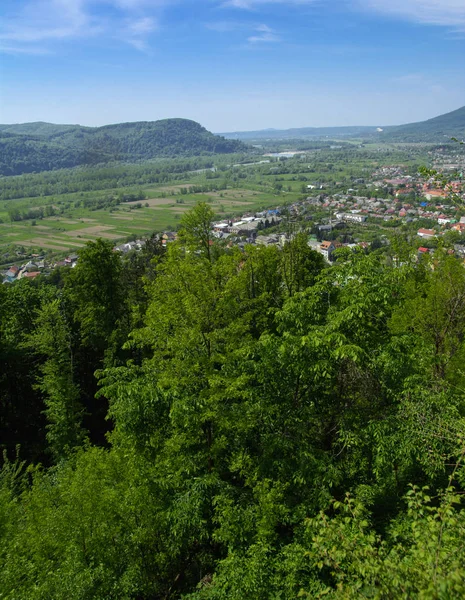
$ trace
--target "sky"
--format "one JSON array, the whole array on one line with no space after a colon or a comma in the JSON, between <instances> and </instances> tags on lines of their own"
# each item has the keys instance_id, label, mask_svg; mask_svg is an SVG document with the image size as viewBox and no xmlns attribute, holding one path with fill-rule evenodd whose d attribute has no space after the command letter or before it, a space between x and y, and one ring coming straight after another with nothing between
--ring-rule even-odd
<instances>
[{"instance_id":1,"label":"sky","mask_svg":"<svg viewBox=\"0 0 465 600\"><path fill-rule=\"evenodd\" d=\"M43 121L97 126L111 123L179 117L193 119L215 132L314 126L364 125L383 126L423 120L465 106L465 0L0 0L0 123Z\"/></svg>"}]
</instances>

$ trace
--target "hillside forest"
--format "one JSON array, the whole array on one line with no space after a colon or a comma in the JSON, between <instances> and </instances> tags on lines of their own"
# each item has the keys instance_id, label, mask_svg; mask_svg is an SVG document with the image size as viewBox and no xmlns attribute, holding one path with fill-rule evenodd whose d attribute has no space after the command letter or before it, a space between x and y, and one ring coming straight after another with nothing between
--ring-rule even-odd
<instances>
[{"instance_id":1,"label":"hillside forest","mask_svg":"<svg viewBox=\"0 0 465 600\"><path fill-rule=\"evenodd\" d=\"M18 125L0 125L0 175L7 176L81 166L89 166L121 161L130 161L134 162L157 158L183 156L198 156L211 154L241 152L247 148L241 141L228 140L212 134L199 124L187 119L166 119L153 122L122 123L95 128L78 126L56 125L45 123L34 123Z\"/></svg>"},{"instance_id":2,"label":"hillside forest","mask_svg":"<svg viewBox=\"0 0 465 600\"><path fill-rule=\"evenodd\" d=\"M260 148L271 143L281 143L303 149L331 146L336 141L344 146L353 141L384 146L394 143L406 144L444 144L454 137L462 139L465 126L465 106L453 111L422 122L387 127L382 124L374 124L370 127L309 127L285 130L268 129L263 131L233 132L216 136L195 121L180 118L112 124L101 127L88 127L77 125L62 125L40 122L0 125L0 177L54 171L61 169L133 163L179 157L196 157L238 153L258 154Z\"/></svg>"},{"instance_id":3,"label":"hillside forest","mask_svg":"<svg viewBox=\"0 0 465 600\"><path fill-rule=\"evenodd\" d=\"M406 241L394 238L387 251L341 250L333 267L307 245L307 235L298 232L283 246L229 248L211 237L212 208L202 202L183 215L178 240L164 249L154 235L140 252L120 257L106 240L87 242L74 269L57 269L51 275L0 287L0 426L3 462L0 478L0 597L5 600L147 600L155 599L224 600L405 598L446 599L465 596L465 511L463 506L465 439L465 270L457 258L441 251L419 258Z\"/></svg>"}]
</instances>

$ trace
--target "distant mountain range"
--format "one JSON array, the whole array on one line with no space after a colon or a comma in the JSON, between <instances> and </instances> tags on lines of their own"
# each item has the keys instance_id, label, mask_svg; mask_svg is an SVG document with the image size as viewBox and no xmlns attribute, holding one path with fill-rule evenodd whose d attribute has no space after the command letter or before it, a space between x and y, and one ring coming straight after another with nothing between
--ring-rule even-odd
<instances>
[{"instance_id":1,"label":"distant mountain range","mask_svg":"<svg viewBox=\"0 0 465 600\"><path fill-rule=\"evenodd\" d=\"M82 165L94 165L117 161L131 162L163 157L194 156L209 154L243 152L249 150L245 142L269 140L361 138L368 141L389 142L415 142L438 143L445 142L452 137L465 138L465 106L457 110L426 121L393 127L366 126L307 128L281 130L269 129L260 131L236 132L215 135L194 121L178 118L147 122L124 123L95 128L76 125L59 125L41 122L10 125L0 125L0 175L16 175Z\"/></svg>"},{"instance_id":2,"label":"distant mountain range","mask_svg":"<svg viewBox=\"0 0 465 600\"><path fill-rule=\"evenodd\" d=\"M388 127L385 132L381 135L381 139L386 139L386 141L409 141L413 142L418 141L445 141L445 138L455 137L462 139L465 137L465 106L456 110L425 121L403 125L395 127Z\"/></svg>"},{"instance_id":3,"label":"distant mountain range","mask_svg":"<svg viewBox=\"0 0 465 600\"><path fill-rule=\"evenodd\" d=\"M397 126L373 126L313 127L297 128L284 130L270 129L255 131L231 132L219 134L228 139L241 140L247 142L262 140L280 140L303 139L332 138L352 138L356 137L371 138L378 141L393 142L428 142L433 143L446 141L445 138L458 137L465 138L465 106L451 112L425 121Z\"/></svg>"},{"instance_id":4,"label":"distant mountain range","mask_svg":"<svg viewBox=\"0 0 465 600\"><path fill-rule=\"evenodd\" d=\"M231 153L244 151L248 148L239 140L227 140L208 131L198 123L185 119L167 119L153 122L140 122L116 124L97 128L85 127L77 125L58 125L40 122L11 125L0 125L0 175L15 175L83 165L92 165L106 163L112 161L137 161L161 157L194 156L217 153Z\"/></svg>"}]
</instances>

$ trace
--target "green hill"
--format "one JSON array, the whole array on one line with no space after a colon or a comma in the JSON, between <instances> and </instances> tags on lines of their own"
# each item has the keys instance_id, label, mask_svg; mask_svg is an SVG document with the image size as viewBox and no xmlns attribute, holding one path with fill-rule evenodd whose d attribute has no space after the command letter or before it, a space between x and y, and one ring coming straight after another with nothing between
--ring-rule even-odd
<instances>
[{"instance_id":1,"label":"green hill","mask_svg":"<svg viewBox=\"0 0 465 600\"><path fill-rule=\"evenodd\" d=\"M281 140L335 138L366 138L371 140L391 142L425 142L430 143L443 142L445 138L457 137L465 138L465 106L454 111L425 121L396 126L371 126L323 127L307 127L282 130L272 129L253 131L232 132L221 134L230 139L248 141L257 140Z\"/></svg>"},{"instance_id":2,"label":"green hill","mask_svg":"<svg viewBox=\"0 0 465 600\"><path fill-rule=\"evenodd\" d=\"M79 125L59 125L43 122L32 122L32 123L0 125L0 132L23 135L42 136L49 137L72 129L79 128Z\"/></svg>"},{"instance_id":3,"label":"green hill","mask_svg":"<svg viewBox=\"0 0 465 600\"><path fill-rule=\"evenodd\" d=\"M440 142L447 138L455 137L464 139L465 135L465 106L456 110L425 121L398 126L390 128L382 135L382 139L389 141L430 142Z\"/></svg>"},{"instance_id":4,"label":"green hill","mask_svg":"<svg viewBox=\"0 0 465 600\"><path fill-rule=\"evenodd\" d=\"M106 163L112 161L135 161L160 157L189 156L216 153L230 153L243 151L247 148L242 142L235 140L227 140L210 132L194 121L183 119L168 119L152 122L139 122L118 124L95 128L67 125L56 125L45 123L33 123L17 125L0 125L0 175L14 175L82 165L92 165Z\"/></svg>"}]
</instances>

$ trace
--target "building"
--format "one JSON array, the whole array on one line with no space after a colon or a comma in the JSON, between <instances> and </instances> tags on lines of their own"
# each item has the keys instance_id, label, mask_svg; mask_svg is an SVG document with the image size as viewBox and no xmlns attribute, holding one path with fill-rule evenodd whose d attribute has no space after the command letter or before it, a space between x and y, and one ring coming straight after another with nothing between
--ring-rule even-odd
<instances>
[{"instance_id":1,"label":"building","mask_svg":"<svg viewBox=\"0 0 465 600\"><path fill-rule=\"evenodd\" d=\"M19 269L20 268L15 265L14 265L10 267L6 273L6 277L10 279L13 279L18 275Z\"/></svg>"},{"instance_id":2,"label":"building","mask_svg":"<svg viewBox=\"0 0 465 600\"><path fill-rule=\"evenodd\" d=\"M445 215L441 214L438 218L437 221L439 225L443 225L447 224L451 222L451 218L450 218Z\"/></svg>"},{"instance_id":3,"label":"building","mask_svg":"<svg viewBox=\"0 0 465 600\"><path fill-rule=\"evenodd\" d=\"M219 232L225 232L225 233L229 232L229 223L226 223L222 222L224 223L219 223L214 225L213 227L214 231Z\"/></svg>"},{"instance_id":4,"label":"building","mask_svg":"<svg viewBox=\"0 0 465 600\"><path fill-rule=\"evenodd\" d=\"M331 262L333 253L336 248L334 242L330 241L323 241L319 246L319 251L328 262Z\"/></svg>"},{"instance_id":5,"label":"building","mask_svg":"<svg viewBox=\"0 0 465 600\"><path fill-rule=\"evenodd\" d=\"M358 213L338 213L334 216L338 219L348 222L360 223L364 223L367 219L367 215L362 214Z\"/></svg>"},{"instance_id":6,"label":"building","mask_svg":"<svg viewBox=\"0 0 465 600\"><path fill-rule=\"evenodd\" d=\"M417 231L417 235L425 239L430 239L436 236L436 232L435 231L431 229L426 229L422 228Z\"/></svg>"},{"instance_id":7,"label":"building","mask_svg":"<svg viewBox=\"0 0 465 600\"><path fill-rule=\"evenodd\" d=\"M428 190L423 192L423 194L427 200L431 200L440 198L442 199L447 197L447 193L442 190Z\"/></svg>"},{"instance_id":8,"label":"building","mask_svg":"<svg viewBox=\"0 0 465 600\"><path fill-rule=\"evenodd\" d=\"M176 241L178 235L174 232L166 232L162 234L161 238L161 242L163 247L166 247L167 243Z\"/></svg>"}]
</instances>

